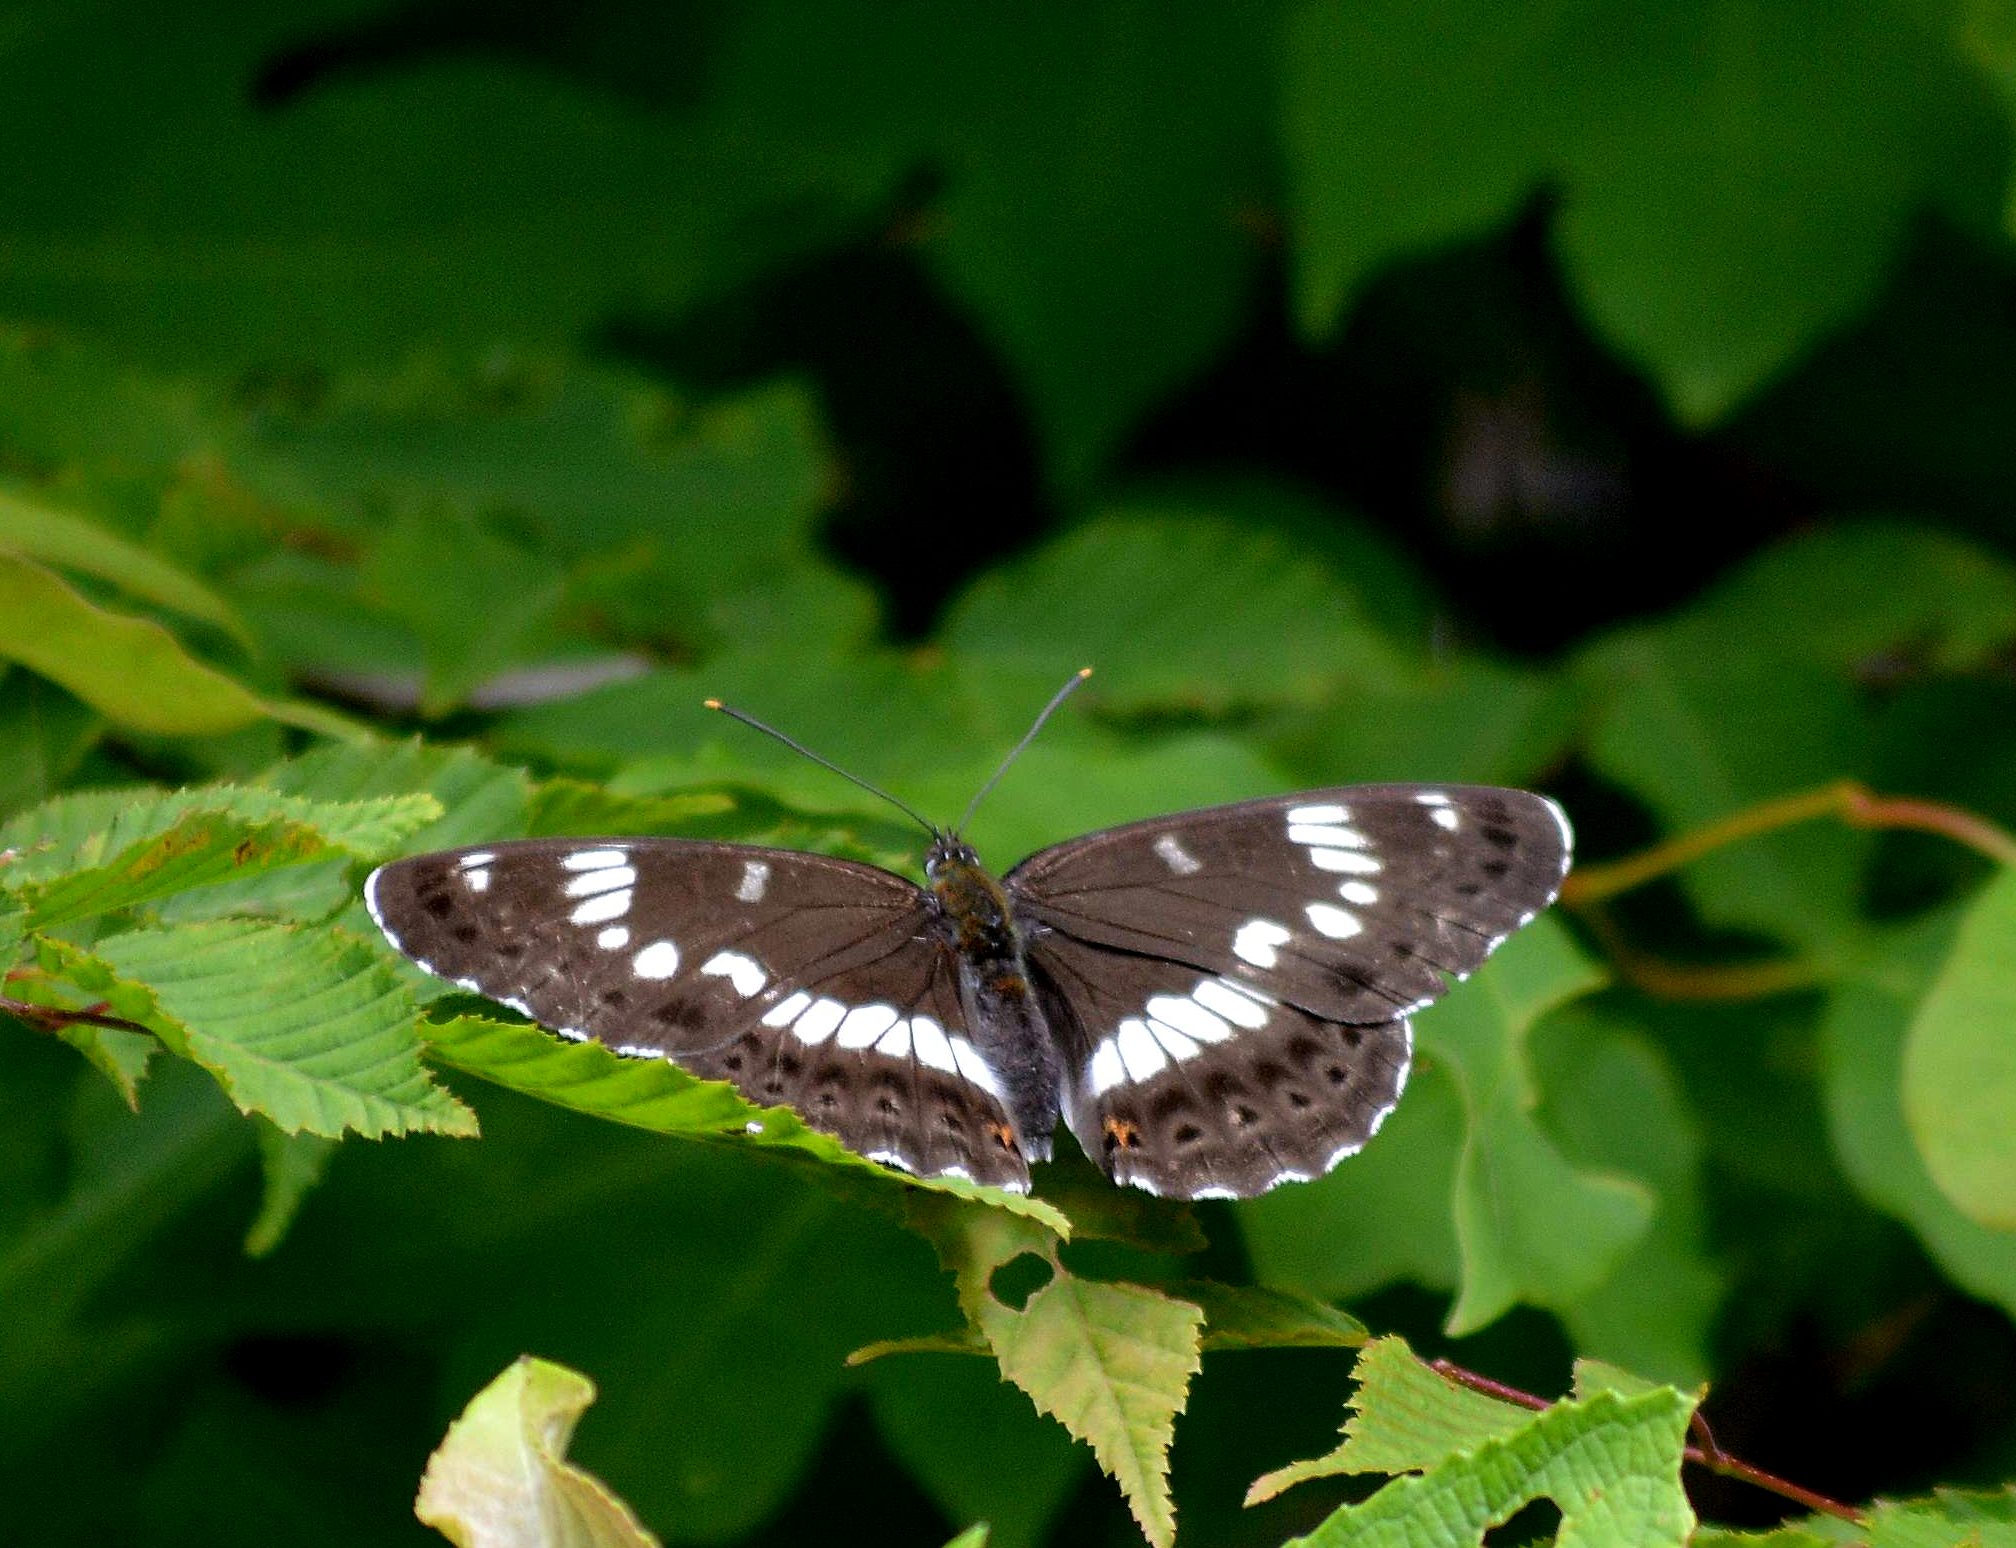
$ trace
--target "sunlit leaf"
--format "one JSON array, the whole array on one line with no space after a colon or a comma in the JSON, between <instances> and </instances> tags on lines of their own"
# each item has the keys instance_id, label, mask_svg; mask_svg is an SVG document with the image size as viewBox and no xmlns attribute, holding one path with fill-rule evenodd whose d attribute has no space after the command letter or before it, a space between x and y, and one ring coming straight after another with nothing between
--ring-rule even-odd
<instances>
[{"instance_id":1,"label":"sunlit leaf","mask_svg":"<svg viewBox=\"0 0 2016 1548\"><path fill-rule=\"evenodd\" d=\"M468 1135L476 1131L475 1115L430 1079L420 1061L412 1003L372 947L334 931L313 932L249 920L129 931L97 943L94 957L68 961L65 976L89 992L101 992L118 983L143 989L153 1012L133 1017L154 1028L168 1047L210 1070L242 1111L260 1113L285 1132L336 1136L353 1131L369 1137L423 1131Z\"/></svg>"},{"instance_id":2,"label":"sunlit leaf","mask_svg":"<svg viewBox=\"0 0 2016 1548\"><path fill-rule=\"evenodd\" d=\"M658 1541L601 1481L565 1460L574 1427L596 1396L593 1382L562 1366L525 1355L473 1398L430 1458L414 1507L417 1516L462 1548L656 1548Z\"/></svg>"}]
</instances>

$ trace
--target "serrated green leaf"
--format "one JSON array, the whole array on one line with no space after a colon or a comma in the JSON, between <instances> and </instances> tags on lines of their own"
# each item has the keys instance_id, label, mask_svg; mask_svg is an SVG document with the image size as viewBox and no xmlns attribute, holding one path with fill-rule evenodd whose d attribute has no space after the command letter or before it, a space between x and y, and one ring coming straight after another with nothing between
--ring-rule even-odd
<instances>
[{"instance_id":1,"label":"serrated green leaf","mask_svg":"<svg viewBox=\"0 0 2016 1548\"><path fill-rule=\"evenodd\" d=\"M541 1100L653 1132L796 1152L893 1190L919 1189L986 1204L1068 1235L1069 1222L1044 1201L951 1178L912 1178L867 1160L806 1123L789 1107L759 1107L743 1099L728 1082L701 1080L666 1060L626 1058L597 1043L563 1041L535 1026L464 1016L424 1024L430 1054L437 1060Z\"/></svg>"},{"instance_id":2,"label":"serrated green leaf","mask_svg":"<svg viewBox=\"0 0 2016 1548\"><path fill-rule=\"evenodd\" d=\"M359 859L378 859L440 816L440 804L424 793L337 802L312 800L261 787L229 784L191 787L176 791L133 788L80 791L51 800L0 825L0 846L18 852L0 876L0 887L49 882L83 872L104 873L90 886L114 887L123 867L139 866L130 884L137 885L172 857L185 854L194 875L216 860L214 846L187 843L213 819L272 828L274 859L289 852L285 829L301 829L300 843L314 838ZM158 854L147 846L172 839Z\"/></svg>"},{"instance_id":3,"label":"serrated green leaf","mask_svg":"<svg viewBox=\"0 0 2016 1548\"><path fill-rule=\"evenodd\" d=\"M1926 1500L1884 1501L1870 1511L1864 1528L1869 1548L2016 1548L2016 1487L1993 1492L1972 1493L1956 1490L1942 1490Z\"/></svg>"},{"instance_id":4,"label":"serrated green leaf","mask_svg":"<svg viewBox=\"0 0 2016 1548\"><path fill-rule=\"evenodd\" d=\"M1485 1532L1536 1498L1552 1498L1562 1513L1558 1542L1568 1548L1684 1548L1695 1521L1680 1480L1681 1455L1695 1400L1663 1386L1629 1398L1607 1389L1536 1412L1470 1391L1421 1364L1399 1339L1380 1339L1363 1353L1345 1443L1327 1458L1282 1471L1256 1483L1248 1502L1305 1478L1335 1472L1404 1473L1361 1504L1343 1506L1297 1545L1318 1548L1370 1543L1440 1548L1482 1544Z\"/></svg>"},{"instance_id":5,"label":"serrated green leaf","mask_svg":"<svg viewBox=\"0 0 2016 1548\"><path fill-rule=\"evenodd\" d=\"M0 552L0 659L12 660L58 684L117 723L138 731L166 735L191 735L228 731L266 719L270 709L239 683L194 658L159 624L110 612L91 603L53 573L29 561Z\"/></svg>"},{"instance_id":6,"label":"serrated green leaf","mask_svg":"<svg viewBox=\"0 0 2016 1548\"><path fill-rule=\"evenodd\" d=\"M949 1200L918 1193L910 1199L910 1225L933 1242L955 1279L962 1311L992 1349L1004 1376L1093 1451L1103 1470L1118 1483L1139 1526L1156 1548L1168 1548L1174 1533L1174 1504L1168 1486L1167 1461L1174 1423L1199 1364L1203 1315L1200 1307L1144 1286L1088 1280L1072 1273L1057 1256L1058 1237L1035 1221L1002 1213L961 1210ZM1019 1304L1004 1299L997 1271L1026 1267L1045 1276Z\"/></svg>"},{"instance_id":7,"label":"serrated green leaf","mask_svg":"<svg viewBox=\"0 0 2016 1548\"><path fill-rule=\"evenodd\" d=\"M2002 870L1969 905L1948 957L1913 1018L1904 1049L1902 1100L1906 1117L1931 1178L1963 1214L1988 1229L2016 1233L2016 1041L2009 1033L2016 1024L2016 870Z\"/></svg>"},{"instance_id":8,"label":"serrated green leaf","mask_svg":"<svg viewBox=\"0 0 2016 1548\"><path fill-rule=\"evenodd\" d=\"M337 1137L352 1131L370 1137L424 1131L471 1136L476 1116L430 1078L421 1063L413 1003L372 947L337 930L309 931L251 921L222 922L133 931L100 941L92 959L80 955L66 964L66 977L91 993L120 983L143 990L157 1009L135 1018L155 1028L169 1048L209 1069L242 1112L262 1114L283 1131Z\"/></svg>"},{"instance_id":9,"label":"serrated green leaf","mask_svg":"<svg viewBox=\"0 0 2016 1548\"><path fill-rule=\"evenodd\" d=\"M202 583L148 549L133 544L105 528L41 499L0 487L0 549L62 569L93 575L111 582L133 596L216 626L247 642L245 627L226 603Z\"/></svg>"},{"instance_id":10,"label":"serrated green leaf","mask_svg":"<svg viewBox=\"0 0 2016 1548\"><path fill-rule=\"evenodd\" d=\"M1942 964L1949 958L1960 923L1956 911L1943 911L1914 924L1868 933L1848 956L1843 977L1831 987L1822 1026L1823 1088L1831 1134L1844 1171L1860 1194L1876 1207L1908 1224L1945 1272L1961 1287L2016 1314L2016 1232L1991 1230L1961 1213L1934 1182L1907 1123L1901 1097L1907 1031Z\"/></svg>"},{"instance_id":11,"label":"serrated green leaf","mask_svg":"<svg viewBox=\"0 0 2016 1548\"><path fill-rule=\"evenodd\" d=\"M243 1241L247 1257L266 1257L279 1247L309 1194L319 1184L335 1154L336 1142L313 1134L288 1134L262 1119L254 1119L262 1177L261 1203Z\"/></svg>"},{"instance_id":12,"label":"serrated green leaf","mask_svg":"<svg viewBox=\"0 0 2016 1548\"><path fill-rule=\"evenodd\" d=\"M310 861L327 852L330 847L312 826L288 820L256 822L213 811L190 813L165 832L128 846L105 864L21 891L33 928L44 929L166 898L175 894Z\"/></svg>"},{"instance_id":13,"label":"serrated green leaf","mask_svg":"<svg viewBox=\"0 0 2016 1548\"><path fill-rule=\"evenodd\" d=\"M968 662L1034 695L1087 664L1096 671L1084 694L1091 702L1125 711L1168 709L1222 713L1235 706L1314 702L1339 684L1390 677L1400 656L1367 622L1367 610L1342 576L1280 535L1208 517L1169 514L1146 507L1121 508L982 578L953 604L940 639Z\"/></svg>"},{"instance_id":14,"label":"serrated green leaf","mask_svg":"<svg viewBox=\"0 0 2016 1548\"><path fill-rule=\"evenodd\" d=\"M415 740L325 746L262 772L258 783L286 795L304 797L320 802L364 803L405 795L426 794L439 804L436 820L399 840L413 850L447 848L481 840L526 836L530 780L521 770L505 767L467 747L431 745Z\"/></svg>"},{"instance_id":15,"label":"serrated green leaf","mask_svg":"<svg viewBox=\"0 0 2016 1548\"><path fill-rule=\"evenodd\" d=\"M1143 1286L1082 1280L1061 1268L1016 1311L987 1294L979 1299L979 1320L1006 1377L1028 1394L1038 1407L1091 1447L1102 1468L1117 1481L1141 1530L1157 1548L1170 1548L1175 1534L1174 1503L1168 1488L1167 1459L1175 1416L1184 1405L1191 1377L1198 1371L1203 1315L1197 1306Z\"/></svg>"},{"instance_id":16,"label":"serrated green leaf","mask_svg":"<svg viewBox=\"0 0 2016 1548\"><path fill-rule=\"evenodd\" d=\"M1824 1536L1794 1523L1759 1532L1740 1531L1710 1526L1699 1527L1689 1541L1689 1548L1825 1548L1844 1539L1831 1535Z\"/></svg>"},{"instance_id":17,"label":"serrated green leaf","mask_svg":"<svg viewBox=\"0 0 2016 1548\"><path fill-rule=\"evenodd\" d=\"M1653 1201L1645 1189L1630 1179L1575 1168L1533 1118L1538 1096L1528 1066L1527 1039L1540 1015L1596 988L1604 975L1576 947L1559 923L1542 919L1515 937L1467 984L1419 1018L1422 1055L1447 1063L1465 1107L1468 1130L1456 1163L1453 1216L1463 1265L1460 1292L1447 1322L1452 1333L1472 1332L1519 1302L1560 1308L1572 1304L1600 1284L1651 1223Z\"/></svg>"},{"instance_id":18,"label":"serrated green leaf","mask_svg":"<svg viewBox=\"0 0 2016 1548\"><path fill-rule=\"evenodd\" d=\"M462 1548L657 1548L658 1541L602 1482L565 1459L574 1428L595 1397L595 1385L584 1376L551 1362L523 1356L472 1399L430 1458L413 1508L417 1517Z\"/></svg>"},{"instance_id":19,"label":"serrated green leaf","mask_svg":"<svg viewBox=\"0 0 2016 1548\"><path fill-rule=\"evenodd\" d=\"M1358 1347L1370 1336L1363 1323L1344 1311L1295 1292L1261 1285L1231 1285L1205 1280L1182 1280L1165 1288L1200 1308L1205 1318L1203 1348L1210 1351L1273 1348ZM1082 1236L1084 1226L1074 1218Z\"/></svg>"},{"instance_id":20,"label":"serrated green leaf","mask_svg":"<svg viewBox=\"0 0 2016 1548\"><path fill-rule=\"evenodd\" d=\"M1486 1443L1514 1435L1530 1423L1533 1411L1464 1387L1419 1361L1401 1338L1386 1336L1371 1340L1359 1355L1352 1377L1357 1384L1341 1445L1325 1456L1293 1464L1257 1479L1246 1494L1249 1505L1270 1499L1299 1482L1340 1473L1387 1473L1426 1472L1453 1454L1472 1453Z\"/></svg>"}]
</instances>

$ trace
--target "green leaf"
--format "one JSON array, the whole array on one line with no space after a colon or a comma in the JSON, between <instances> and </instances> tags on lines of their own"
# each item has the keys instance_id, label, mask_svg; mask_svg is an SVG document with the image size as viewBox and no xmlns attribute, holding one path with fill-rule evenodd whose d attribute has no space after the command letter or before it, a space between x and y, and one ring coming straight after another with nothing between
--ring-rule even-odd
<instances>
[{"instance_id":1,"label":"green leaf","mask_svg":"<svg viewBox=\"0 0 2016 1548\"><path fill-rule=\"evenodd\" d=\"M1927 1500L1880 1502L1869 1514L1865 1529L1869 1548L1977 1548L2016 1548L2016 1488L1976 1493L1943 1489Z\"/></svg>"},{"instance_id":2,"label":"green leaf","mask_svg":"<svg viewBox=\"0 0 2016 1548\"><path fill-rule=\"evenodd\" d=\"M1635 1398L1604 1390L1536 1412L1475 1394L1429 1370L1397 1339L1375 1341L1360 1358L1360 1383L1343 1447L1320 1462L1271 1476L1254 1486L1269 1492L1320 1472L1403 1472L1362 1504L1343 1506L1297 1545L1330 1548L1351 1544L1481 1545L1486 1531L1537 1498L1550 1498L1560 1507L1562 1548L1683 1548L1696 1522L1680 1480L1681 1455L1695 1400L1671 1388L1654 1388Z\"/></svg>"},{"instance_id":3,"label":"green leaf","mask_svg":"<svg viewBox=\"0 0 2016 1548\"><path fill-rule=\"evenodd\" d=\"M1291 30L1283 101L1299 311L1310 332L1327 332L1370 276L1399 257L1446 247L1508 223L1543 185L1559 189L1555 244L1570 287L1601 333L1650 371L1683 421L1715 420L1872 301L1922 200L1963 181L1976 204L1997 196L1966 168L1991 133L1983 101L1943 38L1877 7L1747 3L1648 8L1597 0L1524 13L1514 25L1483 0L1445 4L1427 29L1397 0L1369 5L1322 0L1300 7Z\"/></svg>"},{"instance_id":4,"label":"green leaf","mask_svg":"<svg viewBox=\"0 0 2016 1548\"><path fill-rule=\"evenodd\" d=\"M653 1132L798 1153L892 1190L915 1189L981 1202L1067 1235L1070 1223L1044 1201L951 1178L915 1179L869 1161L804 1122L792 1109L749 1104L728 1082L701 1080L666 1060L628 1058L597 1043L563 1041L535 1026L463 1016L424 1024L430 1055L440 1062L554 1104Z\"/></svg>"},{"instance_id":5,"label":"green leaf","mask_svg":"<svg viewBox=\"0 0 2016 1548\"><path fill-rule=\"evenodd\" d=\"M575 1426L595 1397L595 1385L583 1375L551 1362L523 1356L474 1397L431 1456L413 1509L418 1518L463 1548L656 1548L658 1541L605 1485L565 1459Z\"/></svg>"},{"instance_id":6,"label":"green leaf","mask_svg":"<svg viewBox=\"0 0 2016 1548\"><path fill-rule=\"evenodd\" d=\"M1513 1437L1531 1422L1533 1411L1486 1395L1452 1381L1419 1361L1400 1337L1384 1336L1367 1343L1353 1370L1357 1388L1342 1445L1324 1457L1297 1463L1256 1480L1247 1493L1247 1504L1260 1503L1307 1479L1345 1473L1387 1473L1426 1472L1453 1454L1471 1453L1486 1443Z\"/></svg>"},{"instance_id":7,"label":"green leaf","mask_svg":"<svg viewBox=\"0 0 2016 1548\"><path fill-rule=\"evenodd\" d=\"M1422 1055L1447 1062L1466 1111L1467 1134L1456 1164L1453 1216L1462 1260L1461 1289L1447 1322L1452 1335L1476 1330L1519 1302L1559 1308L1573 1303L1600 1284L1649 1226L1653 1204L1645 1188L1625 1178L1575 1168L1533 1118L1537 1098L1525 1045L1534 1023L1547 1011L1588 992L1601 982L1602 972L1576 948L1561 925L1542 919L1515 937L1468 984L1419 1018Z\"/></svg>"},{"instance_id":8,"label":"green leaf","mask_svg":"<svg viewBox=\"0 0 2016 1548\"><path fill-rule=\"evenodd\" d=\"M128 846L106 864L23 891L32 928L43 929L162 899L170 895L301 863L326 853L329 846L313 828L293 821L251 822L215 811L190 813L166 832Z\"/></svg>"},{"instance_id":9,"label":"green leaf","mask_svg":"<svg viewBox=\"0 0 2016 1548\"><path fill-rule=\"evenodd\" d=\"M473 1136L475 1115L431 1080L421 1063L412 1002L373 948L336 930L311 932L249 920L132 931L99 942L95 960L78 954L65 964L69 980L94 993L116 981L144 990L158 1010L142 1017L172 1050L210 1070L242 1112L263 1114L282 1130L336 1137L351 1131L370 1137L424 1131Z\"/></svg>"},{"instance_id":10,"label":"green leaf","mask_svg":"<svg viewBox=\"0 0 2016 1548\"><path fill-rule=\"evenodd\" d=\"M969 1528L948 1543L945 1548L988 1548L990 1537L989 1527L984 1522Z\"/></svg>"},{"instance_id":11,"label":"green leaf","mask_svg":"<svg viewBox=\"0 0 2016 1548\"><path fill-rule=\"evenodd\" d=\"M1205 1318L1204 1349L1213 1351L1234 1349L1356 1347L1365 1343L1370 1334L1363 1324L1346 1312L1295 1292L1262 1285L1231 1285L1205 1280L1183 1280L1167 1287L1170 1292L1201 1308Z\"/></svg>"},{"instance_id":12,"label":"green leaf","mask_svg":"<svg viewBox=\"0 0 2016 1548\"><path fill-rule=\"evenodd\" d=\"M911 1224L933 1242L956 1280L961 1308L995 1353L1003 1375L1093 1451L1103 1470L1117 1481L1136 1521L1155 1548L1173 1544L1175 1524L1167 1461L1175 1417L1185 1404L1191 1378L1199 1367L1203 1313L1197 1305L1144 1286L1084 1279L1068 1270L1057 1254L1057 1238L1034 1222L999 1213L956 1211L945 1201L918 1194L911 1199ZM999 1276L1027 1268L1041 1283L1019 1300Z\"/></svg>"},{"instance_id":13,"label":"green leaf","mask_svg":"<svg viewBox=\"0 0 2016 1548\"><path fill-rule=\"evenodd\" d=\"M972 664L1035 695L1087 664L1096 670L1084 693L1093 703L1126 712L1165 709L1222 713L1234 707L1314 702L1341 684L1386 678L1397 668L1398 654L1367 622L1368 608L1333 568L1280 535L1221 519L1140 506L1112 510L1028 556L988 572L954 603L940 638Z\"/></svg>"},{"instance_id":14,"label":"green leaf","mask_svg":"<svg viewBox=\"0 0 2016 1548\"><path fill-rule=\"evenodd\" d=\"M1162 1548L1174 1543L1174 1505L1167 1482L1167 1456L1175 1420L1198 1366L1203 1314L1195 1305L1142 1286L1082 1280L1061 1268L1016 1311L987 1295L980 1303L980 1321L1006 1377L1027 1392L1038 1408L1091 1446L1103 1469L1118 1482L1148 1541Z\"/></svg>"},{"instance_id":15,"label":"green leaf","mask_svg":"<svg viewBox=\"0 0 2016 1548\"><path fill-rule=\"evenodd\" d=\"M259 1209L246 1234L243 1248L250 1258L266 1257L280 1246L306 1198L320 1182L335 1154L336 1141L311 1134L288 1134L264 1120L255 1120L262 1177L262 1193Z\"/></svg>"},{"instance_id":16,"label":"green leaf","mask_svg":"<svg viewBox=\"0 0 2016 1548\"><path fill-rule=\"evenodd\" d=\"M1699 629L1742 642L1752 652L1853 669L1887 656L1901 656L1940 671L1961 672L1981 665L2016 638L2016 569L1996 554L1943 531L1896 521L1861 520L1821 526L1769 547L1716 586L1688 609Z\"/></svg>"},{"instance_id":17,"label":"green leaf","mask_svg":"<svg viewBox=\"0 0 2016 1548\"><path fill-rule=\"evenodd\" d=\"M1906 1119L1901 1095L1908 1030L1942 966L1951 956L1961 921L1949 910L1913 924L1869 933L1847 960L1843 978L1831 988L1822 1027L1824 1093L1831 1133L1844 1171L1862 1196L1877 1208L1907 1223L1953 1282L2016 1316L2016 1232L1992 1230L1962 1213L1934 1181Z\"/></svg>"},{"instance_id":18,"label":"green leaf","mask_svg":"<svg viewBox=\"0 0 2016 1548\"><path fill-rule=\"evenodd\" d=\"M125 870L133 871L128 885L140 886L170 859L188 867L192 876L215 863L214 845L193 843L193 838L231 822L275 831L300 830L299 845L314 839L358 858L381 858L441 814L440 803L425 793L324 802L260 787L225 784L161 791L149 788L95 789L59 797L0 825L0 848L18 851L0 878L0 884L17 887L90 873L111 887Z\"/></svg>"},{"instance_id":19,"label":"green leaf","mask_svg":"<svg viewBox=\"0 0 2016 1548\"><path fill-rule=\"evenodd\" d=\"M46 502L0 486L0 548L57 568L92 575L111 582L130 595L213 625L248 643L244 626L228 605L206 586L150 550L133 544L92 522Z\"/></svg>"},{"instance_id":20,"label":"green leaf","mask_svg":"<svg viewBox=\"0 0 2016 1548\"><path fill-rule=\"evenodd\" d=\"M0 552L0 659L12 660L52 680L120 725L155 734L188 735L230 731L266 718L271 711L241 685L190 656L167 631L151 621L117 615L93 605L53 573L26 560Z\"/></svg>"},{"instance_id":21,"label":"green leaf","mask_svg":"<svg viewBox=\"0 0 2016 1548\"><path fill-rule=\"evenodd\" d=\"M1990 1230L2016 1232L2016 1042L2009 1034L2016 1021L2016 870L2003 869L1968 907L1950 954L1912 1021L1904 1049L1902 1099L1907 1120L1931 1178L1964 1215Z\"/></svg>"},{"instance_id":22,"label":"green leaf","mask_svg":"<svg viewBox=\"0 0 2016 1548\"><path fill-rule=\"evenodd\" d=\"M1707 1204L1703 1196L1703 1142L1679 1081L1656 1042L1625 1022L1619 1008L1606 998L1580 1002L1542 1020L1533 1041L1534 1066L1543 1098L1538 1117L1576 1167L1633 1178L1656 1200L1651 1226L1599 1285L1560 1310L1576 1348L1685 1387L1706 1379L1710 1369L1710 1338L1724 1292L1724 1274L1708 1254Z\"/></svg>"},{"instance_id":23,"label":"green leaf","mask_svg":"<svg viewBox=\"0 0 2016 1548\"><path fill-rule=\"evenodd\" d=\"M1867 741L1868 712L1840 671L1811 662L1727 649L1711 615L1615 634L1587 650L1577 664L1596 706L1587 752L1597 769L1651 807L1671 837L1734 815L1753 805L1861 774ZM1723 847L1688 865L1679 879L1711 924L1749 929L1816 949L1834 941L1853 912L1869 836L1818 820Z\"/></svg>"}]
</instances>

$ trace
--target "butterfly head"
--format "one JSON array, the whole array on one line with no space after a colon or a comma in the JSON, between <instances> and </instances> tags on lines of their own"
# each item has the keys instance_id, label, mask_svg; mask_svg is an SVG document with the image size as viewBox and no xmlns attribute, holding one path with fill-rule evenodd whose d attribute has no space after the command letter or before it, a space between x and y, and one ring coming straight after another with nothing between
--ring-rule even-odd
<instances>
[{"instance_id":1,"label":"butterfly head","mask_svg":"<svg viewBox=\"0 0 2016 1548\"><path fill-rule=\"evenodd\" d=\"M980 858L976 850L953 829L933 829L931 842L925 857L925 873L933 886L959 872L982 869Z\"/></svg>"}]
</instances>

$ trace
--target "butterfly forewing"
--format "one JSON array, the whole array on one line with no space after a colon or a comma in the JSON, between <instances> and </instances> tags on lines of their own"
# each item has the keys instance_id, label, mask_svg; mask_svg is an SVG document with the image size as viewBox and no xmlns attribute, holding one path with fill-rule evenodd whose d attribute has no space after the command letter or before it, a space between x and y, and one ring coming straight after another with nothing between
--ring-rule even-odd
<instances>
[{"instance_id":1,"label":"butterfly forewing","mask_svg":"<svg viewBox=\"0 0 2016 1548\"><path fill-rule=\"evenodd\" d=\"M1026 1189L1027 1166L993 1080L964 1023L954 966L930 926L927 895L899 876L829 857L736 845L632 838L516 841L421 856L381 867L366 885L371 913L394 945L433 974L503 1002L572 1038L593 1038L629 1055L668 1057L698 1076L731 1080L752 1101L785 1103L859 1152L924 1175L950 1174Z\"/></svg>"},{"instance_id":2,"label":"butterfly forewing","mask_svg":"<svg viewBox=\"0 0 2016 1548\"><path fill-rule=\"evenodd\" d=\"M1011 872L1006 885L1030 938L1029 955L1068 1069L1065 1110L1082 1145L1118 1179L1162 1192L1250 1194L1284 1180L1319 1174L1364 1143L1399 1096L1412 1043L1406 1018L1437 998L1554 898L1568 865L1569 833L1558 808L1540 796L1489 787L1356 786L1249 802L1114 828L1039 853Z\"/></svg>"}]
</instances>

